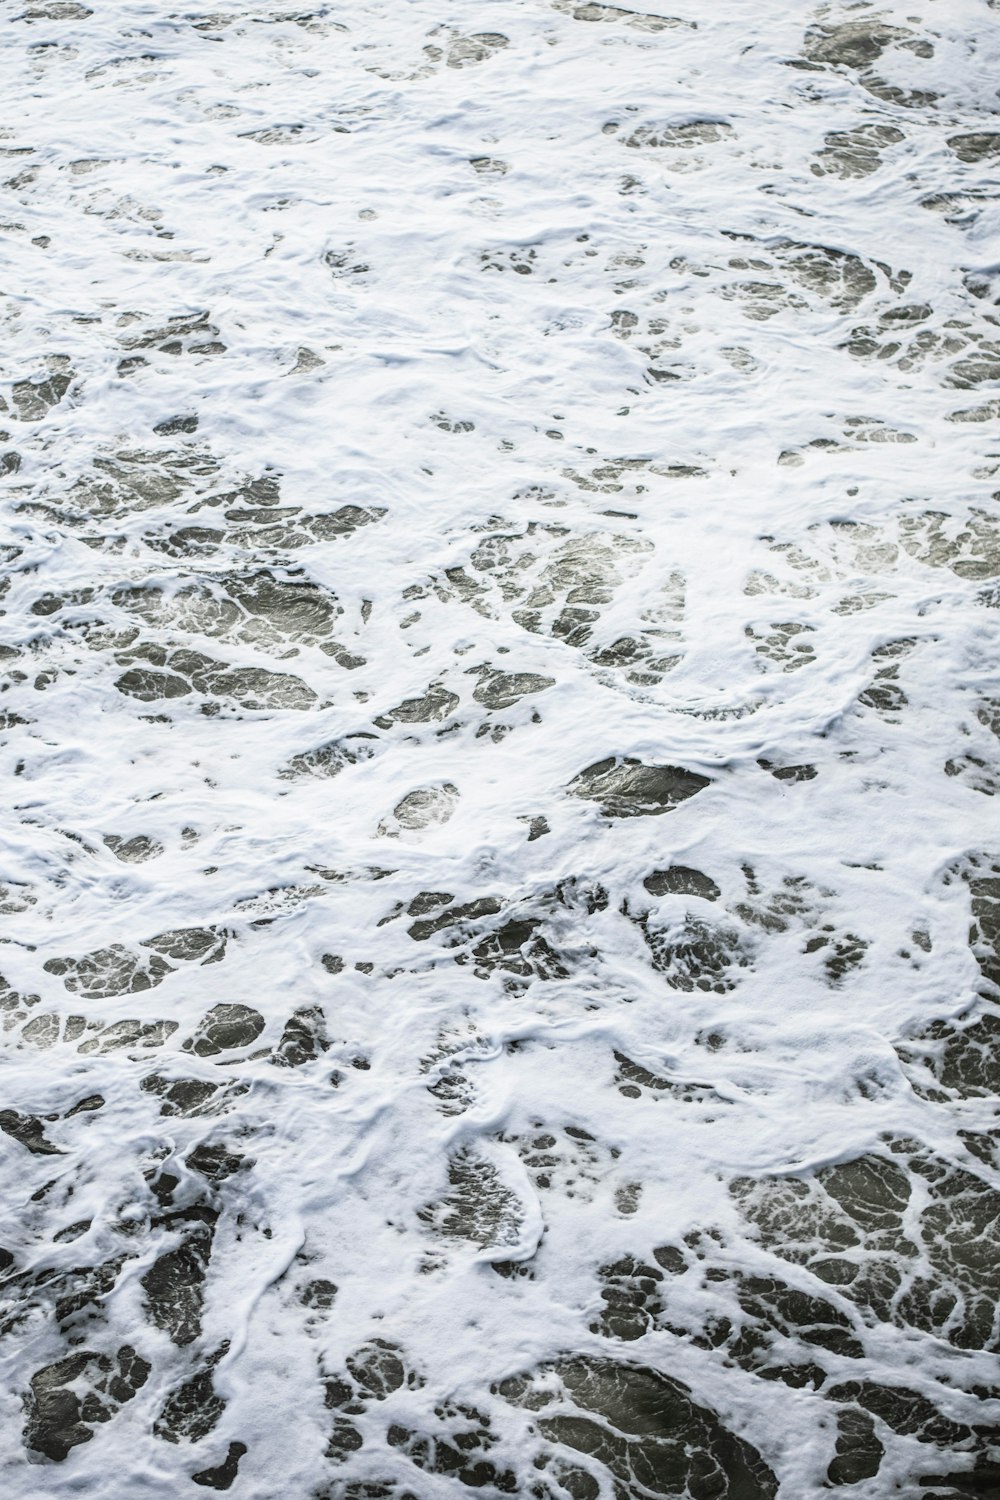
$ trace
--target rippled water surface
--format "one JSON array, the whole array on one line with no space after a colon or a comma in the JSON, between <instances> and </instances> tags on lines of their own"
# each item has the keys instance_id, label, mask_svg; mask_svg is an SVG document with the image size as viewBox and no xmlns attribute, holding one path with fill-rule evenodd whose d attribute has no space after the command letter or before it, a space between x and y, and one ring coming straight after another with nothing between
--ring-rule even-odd
<instances>
[{"instance_id":1,"label":"rippled water surface","mask_svg":"<svg viewBox=\"0 0 1000 1500\"><path fill-rule=\"evenodd\" d=\"M999 13L993 0L616 6L570 0L373 0L301 8L223 0L211 11L130 0L14 0L3 11L0 473L3 485L1 1015L0 1486L8 1500L177 1500L213 1487L243 1500L641 1500L1000 1496L1000 673Z\"/></svg>"}]
</instances>

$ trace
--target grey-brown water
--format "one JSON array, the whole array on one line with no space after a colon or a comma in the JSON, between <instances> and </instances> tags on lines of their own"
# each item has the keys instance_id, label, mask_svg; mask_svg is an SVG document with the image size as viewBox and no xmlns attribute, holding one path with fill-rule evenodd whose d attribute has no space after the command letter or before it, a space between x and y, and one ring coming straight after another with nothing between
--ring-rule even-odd
<instances>
[{"instance_id":1,"label":"grey-brown water","mask_svg":"<svg viewBox=\"0 0 1000 1500\"><path fill-rule=\"evenodd\" d=\"M0 147L4 233L0 770L7 789L1 884L0 1470L10 1500L172 1500L210 1488L247 1500L716 1500L1000 1496L1000 911L998 614L1000 603L1000 277L996 266L999 44L994 0L764 7L497 0L194 9L33 0L7 17Z\"/></svg>"}]
</instances>

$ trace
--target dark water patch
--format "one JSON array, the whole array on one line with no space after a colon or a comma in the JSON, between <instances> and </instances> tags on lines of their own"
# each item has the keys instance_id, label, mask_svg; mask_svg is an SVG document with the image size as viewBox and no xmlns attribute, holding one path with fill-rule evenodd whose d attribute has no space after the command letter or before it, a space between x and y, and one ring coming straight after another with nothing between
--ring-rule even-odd
<instances>
[{"instance_id":1,"label":"dark water patch","mask_svg":"<svg viewBox=\"0 0 1000 1500\"><path fill-rule=\"evenodd\" d=\"M552 0L552 8L570 16L576 21L592 23L620 24L641 32L654 33L672 29L697 30L697 21L642 12L596 2L596 0Z\"/></svg>"},{"instance_id":2,"label":"dark water patch","mask_svg":"<svg viewBox=\"0 0 1000 1500\"><path fill-rule=\"evenodd\" d=\"M245 1083L216 1083L200 1079L171 1078L153 1072L141 1080L140 1088L145 1092L150 1093L160 1099L160 1114L167 1116L177 1115L194 1117L222 1113L248 1091L249 1085Z\"/></svg>"},{"instance_id":3,"label":"dark water patch","mask_svg":"<svg viewBox=\"0 0 1000 1500\"><path fill-rule=\"evenodd\" d=\"M10 1109L2 1109L0 1113L0 1129L34 1155L55 1155L62 1154L62 1148L55 1145L47 1139L42 1120L35 1116L25 1115Z\"/></svg>"},{"instance_id":4,"label":"dark water patch","mask_svg":"<svg viewBox=\"0 0 1000 1500\"><path fill-rule=\"evenodd\" d=\"M1000 132L972 132L948 137L948 144L961 162L973 164L1000 156Z\"/></svg>"},{"instance_id":5,"label":"dark water patch","mask_svg":"<svg viewBox=\"0 0 1000 1500\"><path fill-rule=\"evenodd\" d=\"M470 1149L463 1149L451 1156L448 1167L448 1190L442 1198L420 1209L417 1216L428 1229L443 1238L469 1241L484 1249L510 1248L519 1242L523 1208L519 1198L504 1182L496 1167L485 1157Z\"/></svg>"},{"instance_id":6,"label":"dark water patch","mask_svg":"<svg viewBox=\"0 0 1000 1500\"><path fill-rule=\"evenodd\" d=\"M475 1104L477 1097L476 1090L466 1075L455 1065L449 1065L442 1073L435 1083L428 1085L428 1093L433 1097L440 1112L448 1118L463 1114Z\"/></svg>"},{"instance_id":7,"label":"dark water patch","mask_svg":"<svg viewBox=\"0 0 1000 1500\"><path fill-rule=\"evenodd\" d=\"M102 1027L100 1023L88 1022L88 1031L94 1029L96 1034L87 1036L80 1044L77 1050L82 1054L96 1053L103 1054L125 1047L155 1048L163 1045L178 1028L178 1022L171 1020L142 1021L138 1018L128 1018Z\"/></svg>"},{"instance_id":8,"label":"dark water patch","mask_svg":"<svg viewBox=\"0 0 1000 1500\"><path fill-rule=\"evenodd\" d=\"M345 651L331 636L343 611L333 595L314 584L280 577L268 571L241 575L224 575L210 581L191 583L168 589L156 583L120 586L110 592L111 604L162 631L183 632L231 642L240 642L267 651L278 651L287 656L295 644L312 645L335 657Z\"/></svg>"},{"instance_id":9,"label":"dark water patch","mask_svg":"<svg viewBox=\"0 0 1000 1500\"><path fill-rule=\"evenodd\" d=\"M189 493L193 500L215 472L216 464L209 456L195 451L178 451L166 448L151 450L136 448L96 457L93 464L94 474L75 482L68 490L67 503L82 521L93 524L170 506Z\"/></svg>"},{"instance_id":10,"label":"dark water patch","mask_svg":"<svg viewBox=\"0 0 1000 1500\"><path fill-rule=\"evenodd\" d=\"M216 1183L223 1181L243 1169L253 1167L254 1159L245 1154L231 1149L223 1142L203 1142L192 1150L185 1159L185 1165L210 1181Z\"/></svg>"},{"instance_id":11,"label":"dark water patch","mask_svg":"<svg viewBox=\"0 0 1000 1500\"><path fill-rule=\"evenodd\" d=\"M872 684L858 696L857 702L863 707L872 709L891 722L898 722L897 716L908 706L909 699L900 681L901 664L911 653L916 645L915 639L911 637L889 642L872 650L871 661L875 669Z\"/></svg>"},{"instance_id":12,"label":"dark water patch","mask_svg":"<svg viewBox=\"0 0 1000 1500\"><path fill-rule=\"evenodd\" d=\"M129 838L119 835L106 835L103 841L116 857L126 863L141 863L160 856L164 851L164 846L151 836L139 834Z\"/></svg>"},{"instance_id":13,"label":"dark water patch","mask_svg":"<svg viewBox=\"0 0 1000 1500\"><path fill-rule=\"evenodd\" d=\"M379 825L379 833L398 834L399 830L416 831L443 824L450 820L458 804L459 798L458 788L452 782L445 782L438 785L417 788L410 792L396 804L393 810L394 826L386 821Z\"/></svg>"},{"instance_id":14,"label":"dark water patch","mask_svg":"<svg viewBox=\"0 0 1000 1500\"><path fill-rule=\"evenodd\" d=\"M211 322L208 312L174 315L158 325L134 326L143 322L143 314L123 313L118 318L119 327L132 328L136 331L119 333L118 344L126 350L154 350L176 356L216 354L225 352L226 346L219 341L219 327Z\"/></svg>"},{"instance_id":15,"label":"dark water patch","mask_svg":"<svg viewBox=\"0 0 1000 1500\"><path fill-rule=\"evenodd\" d=\"M225 955L227 936L223 929L191 927L165 932L142 942L141 946L151 949L176 962L195 962L203 965L222 961Z\"/></svg>"},{"instance_id":16,"label":"dark water patch","mask_svg":"<svg viewBox=\"0 0 1000 1500\"><path fill-rule=\"evenodd\" d=\"M845 1403L853 1402L882 1421L897 1434L916 1437L919 1441L949 1447L966 1443L973 1438L972 1428L944 1417L929 1399L917 1392L906 1388L883 1386L871 1381L857 1380L831 1387L826 1394L832 1400Z\"/></svg>"},{"instance_id":17,"label":"dark water patch","mask_svg":"<svg viewBox=\"0 0 1000 1500\"><path fill-rule=\"evenodd\" d=\"M90 1094L81 1099L68 1110L64 1117L68 1119L79 1113L88 1113L102 1108L106 1102L104 1096L97 1094Z\"/></svg>"},{"instance_id":18,"label":"dark water patch","mask_svg":"<svg viewBox=\"0 0 1000 1500\"><path fill-rule=\"evenodd\" d=\"M818 773L815 765L808 763L793 765L778 765L766 759L758 759L757 764L763 769L769 772L775 779L785 782L805 782L813 780Z\"/></svg>"},{"instance_id":19,"label":"dark water patch","mask_svg":"<svg viewBox=\"0 0 1000 1500\"><path fill-rule=\"evenodd\" d=\"M389 1427L387 1435L390 1446L404 1452L417 1468L429 1473L453 1476L458 1483L473 1490L489 1487L503 1494L518 1493L518 1478L513 1470L500 1468L485 1456L497 1442L490 1417L473 1405L448 1400L435 1407L435 1417L445 1430L434 1435L426 1435L396 1423Z\"/></svg>"},{"instance_id":20,"label":"dark water patch","mask_svg":"<svg viewBox=\"0 0 1000 1500\"><path fill-rule=\"evenodd\" d=\"M663 923L649 915L638 920L650 954L653 968L663 975L672 988L688 992L699 990L723 994L735 988L738 978L736 971L750 966L753 956L753 945L748 936L734 925L716 921L707 921L699 915L685 913L682 921Z\"/></svg>"},{"instance_id":21,"label":"dark water patch","mask_svg":"<svg viewBox=\"0 0 1000 1500\"><path fill-rule=\"evenodd\" d=\"M339 1289L334 1283L324 1278L317 1278L307 1283L301 1291L300 1298L302 1305L311 1310L318 1312L327 1312L333 1307Z\"/></svg>"},{"instance_id":22,"label":"dark water patch","mask_svg":"<svg viewBox=\"0 0 1000 1500\"><path fill-rule=\"evenodd\" d=\"M199 425L199 419L197 415L182 415L167 419L155 425L153 431L160 436L168 436L180 434L189 434L195 432Z\"/></svg>"},{"instance_id":23,"label":"dark water patch","mask_svg":"<svg viewBox=\"0 0 1000 1500\"><path fill-rule=\"evenodd\" d=\"M147 546L170 557L193 558L213 553L225 543L225 534L220 530L202 526L183 526L168 526L160 535L149 535L146 540Z\"/></svg>"},{"instance_id":24,"label":"dark water patch","mask_svg":"<svg viewBox=\"0 0 1000 1500\"><path fill-rule=\"evenodd\" d=\"M417 941L422 941L445 929L474 921L486 916L494 915L500 912L503 904L500 898L487 895L456 906L450 906L444 911L435 916L422 917L411 925L408 931L410 937Z\"/></svg>"},{"instance_id":25,"label":"dark water patch","mask_svg":"<svg viewBox=\"0 0 1000 1500\"><path fill-rule=\"evenodd\" d=\"M340 773L345 767L370 759L376 752L377 736L364 732L360 732L341 741L333 741L294 755L278 773L283 779L294 779L307 776L332 777Z\"/></svg>"},{"instance_id":26,"label":"dark water patch","mask_svg":"<svg viewBox=\"0 0 1000 1500\"><path fill-rule=\"evenodd\" d=\"M114 683L119 692L142 702L158 702L186 696L195 691L217 702L229 700L235 705L253 711L306 710L318 704L318 694L298 677L258 667L235 667L196 651L182 648L171 650L161 645L151 643L137 645L117 658L120 665L129 667ZM128 665L138 660L142 665Z\"/></svg>"},{"instance_id":27,"label":"dark water patch","mask_svg":"<svg viewBox=\"0 0 1000 1500\"><path fill-rule=\"evenodd\" d=\"M315 1492L313 1500L420 1500L411 1491L399 1488L393 1481L357 1481L351 1482L339 1481L332 1487L325 1487Z\"/></svg>"},{"instance_id":28,"label":"dark water patch","mask_svg":"<svg viewBox=\"0 0 1000 1500\"><path fill-rule=\"evenodd\" d=\"M433 684L420 696L404 700L387 714L376 719L375 724L381 728L390 728L394 722L405 723L424 723L441 722L453 714L459 703L459 697L438 684Z\"/></svg>"},{"instance_id":29,"label":"dark water patch","mask_svg":"<svg viewBox=\"0 0 1000 1500\"><path fill-rule=\"evenodd\" d=\"M978 1007L958 1023L938 1021L898 1046L898 1051L907 1067L918 1070L913 1076L914 1086L921 1095L932 1099L994 1097L1000 1096L1000 1012L988 1007Z\"/></svg>"},{"instance_id":30,"label":"dark water patch","mask_svg":"<svg viewBox=\"0 0 1000 1500\"><path fill-rule=\"evenodd\" d=\"M246 1445L238 1441L231 1441L228 1447L225 1459L218 1466L195 1472L191 1477L195 1484L220 1490L230 1490L238 1475L240 1461L248 1450Z\"/></svg>"},{"instance_id":31,"label":"dark water patch","mask_svg":"<svg viewBox=\"0 0 1000 1500\"><path fill-rule=\"evenodd\" d=\"M689 150L721 141L735 134L733 127L725 120L696 120L679 123L650 123L637 126L626 136L619 137L622 144L633 149L666 148ZM618 122L610 122L603 127L604 134L614 134L619 128Z\"/></svg>"},{"instance_id":32,"label":"dark water patch","mask_svg":"<svg viewBox=\"0 0 1000 1500\"><path fill-rule=\"evenodd\" d=\"M433 62L444 61L447 67L457 69L473 66L486 61L510 45L509 37L499 32L480 32L464 34L452 32L447 37L445 48L434 43L424 47L423 52ZM445 32L445 28L436 29L429 34L436 36Z\"/></svg>"},{"instance_id":33,"label":"dark water patch","mask_svg":"<svg viewBox=\"0 0 1000 1500\"><path fill-rule=\"evenodd\" d=\"M326 1456L336 1462L343 1462L363 1445L362 1435L350 1417L363 1415L372 1402L381 1402L400 1389L418 1389L423 1383L419 1375L408 1367L402 1349L391 1341L376 1338L356 1349L349 1355L341 1372L324 1378L324 1403L327 1409L336 1413L326 1450Z\"/></svg>"},{"instance_id":34,"label":"dark water patch","mask_svg":"<svg viewBox=\"0 0 1000 1500\"><path fill-rule=\"evenodd\" d=\"M227 1051L249 1047L261 1034L265 1025L264 1017L255 1008L239 1003L219 1003L212 1007L199 1024L193 1035L184 1042L183 1050L204 1057L213 1057Z\"/></svg>"},{"instance_id":35,"label":"dark water patch","mask_svg":"<svg viewBox=\"0 0 1000 1500\"><path fill-rule=\"evenodd\" d=\"M88 999L109 998L124 994L148 990L158 986L174 969L158 954L140 955L121 944L114 944L107 948L96 950L77 959L68 957L48 959L43 965L44 970L61 978L67 990Z\"/></svg>"},{"instance_id":36,"label":"dark water patch","mask_svg":"<svg viewBox=\"0 0 1000 1500\"><path fill-rule=\"evenodd\" d=\"M6 1335L22 1327L29 1329L42 1318L71 1345L80 1345L90 1338L103 1336L107 1318L107 1300L115 1289L129 1256L123 1251L95 1264L59 1266L60 1257L57 1252L52 1265L44 1256L38 1265L22 1271L12 1272L13 1258L10 1254L5 1270L12 1270L3 1287L0 1334ZM52 1232L52 1245L76 1242L88 1234L94 1220L78 1220ZM62 1182L57 1199L67 1206L73 1196L72 1183L56 1178L35 1193L31 1202L41 1202ZM89 1251L82 1244L77 1252L82 1259Z\"/></svg>"},{"instance_id":37,"label":"dark water patch","mask_svg":"<svg viewBox=\"0 0 1000 1500\"><path fill-rule=\"evenodd\" d=\"M828 132L824 138L824 149L817 153L810 169L814 175L835 175L843 179L866 177L876 172L882 163L882 149L898 144L905 139L905 133L893 125L873 122L861 125L849 130Z\"/></svg>"},{"instance_id":38,"label":"dark water patch","mask_svg":"<svg viewBox=\"0 0 1000 1500\"><path fill-rule=\"evenodd\" d=\"M1000 789L1000 766L979 756L969 753L963 756L954 757L946 762L943 769L946 775L959 778L964 784L986 796L995 796Z\"/></svg>"},{"instance_id":39,"label":"dark water patch","mask_svg":"<svg viewBox=\"0 0 1000 1500\"><path fill-rule=\"evenodd\" d=\"M540 1373L541 1378L528 1376L504 1380L497 1389L506 1399L538 1413L537 1422L542 1435L565 1456L566 1450L588 1456L596 1470L626 1500L640 1500L649 1494L670 1495L709 1494L741 1500L774 1500L778 1481L759 1453L749 1444L725 1428L714 1413L694 1402L687 1388L675 1379L643 1367L590 1357L578 1357L558 1362ZM543 1493L550 1497L554 1493L543 1483Z\"/></svg>"},{"instance_id":40,"label":"dark water patch","mask_svg":"<svg viewBox=\"0 0 1000 1500\"><path fill-rule=\"evenodd\" d=\"M631 1342L641 1338L656 1326L665 1306L661 1293L661 1284L664 1279L663 1271L630 1255L600 1268L601 1298L605 1305L598 1320L591 1325L591 1331L620 1341Z\"/></svg>"},{"instance_id":41,"label":"dark water patch","mask_svg":"<svg viewBox=\"0 0 1000 1500\"><path fill-rule=\"evenodd\" d=\"M807 939L802 950L804 954L821 953L822 965L827 982L833 985L840 985L847 975L862 964L869 944L855 933L838 934L831 928Z\"/></svg>"},{"instance_id":42,"label":"dark water patch","mask_svg":"<svg viewBox=\"0 0 1000 1500\"><path fill-rule=\"evenodd\" d=\"M534 1120L532 1131L519 1135L503 1135L499 1139L515 1147L534 1189L558 1199L577 1199L584 1203L593 1201L606 1181L611 1177L622 1154L620 1147L602 1142L582 1126L548 1124L541 1120Z\"/></svg>"},{"instance_id":43,"label":"dark water patch","mask_svg":"<svg viewBox=\"0 0 1000 1500\"><path fill-rule=\"evenodd\" d=\"M609 757L586 768L571 781L568 789L572 795L597 802L607 818L662 814L673 809L708 786L711 779L688 769L672 766L646 764L637 759L628 757Z\"/></svg>"},{"instance_id":44,"label":"dark water patch","mask_svg":"<svg viewBox=\"0 0 1000 1500\"><path fill-rule=\"evenodd\" d=\"M407 908L409 914L416 917L421 917L443 906L448 906L454 899L451 893L436 891L420 891L413 897Z\"/></svg>"},{"instance_id":45,"label":"dark water patch","mask_svg":"<svg viewBox=\"0 0 1000 1500\"><path fill-rule=\"evenodd\" d=\"M965 424L970 423L987 423L996 420L1000 420L1000 400L992 400L977 406L954 411L946 418L949 422Z\"/></svg>"},{"instance_id":46,"label":"dark water patch","mask_svg":"<svg viewBox=\"0 0 1000 1500\"><path fill-rule=\"evenodd\" d=\"M288 1019L270 1061L276 1066L296 1068L304 1066L320 1057L330 1046L324 1013L318 1005L300 1007Z\"/></svg>"},{"instance_id":47,"label":"dark water patch","mask_svg":"<svg viewBox=\"0 0 1000 1500\"><path fill-rule=\"evenodd\" d=\"M664 1077L617 1050L613 1053L617 1068L614 1081L622 1097L637 1099L644 1097L659 1099L672 1099L680 1103L689 1104L694 1102L720 1104L724 1102L714 1088L690 1080Z\"/></svg>"},{"instance_id":48,"label":"dark water patch","mask_svg":"<svg viewBox=\"0 0 1000 1500\"><path fill-rule=\"evenodd\" d=\"M1000 861L990 856L976 855L959 865L957 872L969 888L971 921L969 932L969 943L984 980L991 987L989 994L1000 989ZM945 883L951 883L953 874Z\"/></svg>"},{"instance_id":49,"label":"dark water patch","mask_svg":"<svg viewBox=\"0 0 1000 1500\"><path fill-rule=\"evenodd\" d=\"M906 40L913 34L910 30L890 25L881 20L874 18L856 21L846 21L834 26L814 26L807 31L803 46L803 53L807 59L814 62L860 69L880 59L884 52L898 42Z\"/></svg>"},{"instance_id":50,"label":"dark water patch","mask_svg":"<svg viewBox=\"0 0 1000 1500\"><path fill-rule=\"evenodd\" d=\"M996 1188L977 1174L923 1152L907 1156L901 1144L898 1157L870 1155L818 1172L813 1178L771 1182L736 1179L731 1186L736 1200L768 1249L807 1269L855 1303L865 1317L941 1336L958 1349L993 1349L998 1347L997 1317L1000 1201ZM910 1214L909 1207L915 1181L927 1202L917 1215Z\"/></svg>"},{"instance_id":51,"label":"dark water patch","mask_svg":"<svg viewBox=\"0 0 1000 1500\"><path fill-rule=\"evenodd\" d=\"M472 946L471 957L477 977L485 978L496 970L526 978L552 979L568 977L570 972L565 960L541 932L542 919L525 916L510 918Z\"/></svg>"},{"instance_id":52,"label":"dark water patch","mask_svg":"<svg viewBox=\"0 0 1000 1500\"><path fill-rule=\"evenodd\" d=\"M869 1413L850 1408L837 1413L837 1433L834 1457L827 1468L827 1482L834 1487L857 1484L878 1474L885 1450L875 1431L875 1425Z\"/></svg>"},{"instance_id":53,"label":"dark water patch","mask_svg":"<svg viewBox=\"0 0 1000 1500\"><path fill-rule=\"evenodd\" d=\"M184 1347L192 1343L200 1336L206 1272L211 1253L217 1215L214 1210L202 1209L202 1219L187 1226L180 1244L160 1255L141 1280L151 1321L168 1335L177 1346Z\"/></svg>"},{"instance_id":54,"label":"dark water patch","mask_svg":"<svg viewBox=\"0 0 1000 1500\"><path fill-rule=\"evenodd\" d=\"M219 1360L229 1347L224 1343L194 1374L170 1391L153 1423L153 1433L160 1439L174 1443L185 1442L199 1442L215 1429L225 1412L226 1404L215 1389L213 1371Z\"/></svg>"},{"instance_id":55,"label":"dark water patch","mask_svg":"<svg viewBox=\"0 0 1000 1500\"><path fill-rule=\"evenodd\" d=\"M123 1345L114 1356L89 1350L79 1350L38 1370L31 1378L30 1392L25 1401L24 1439L26 1447L56 1462L65 1461L73 1447L93 1439L95 1426L111 1420L123 1404L131 1400L148 1379L151 1367L130 1345Z\"/></svg>"},{"instance_id":56,"label":"dark water patch","mask_svg":"<svg viewBox=\"0 0 1000 1500\"><path fill-rule=\"evenodd\" d=\"M506 673L486 670L472 694L475 700L491 710L511 707L526 696L540 692L554 685L556 679L533 673Z\"/></svg>"},{"instance_id":57,"label":"dark water patch","mask_svg":"<svg viewBox=\"0 0 1000 1500\"><path fill-rule=\"evenodd\" d=\"M505 176L510 171L510 165L501 159L487 156L480 156L469 159L469 163L477 174L488 178Z\"/></svg>"},{"instance_id":58,"label":"dark water patch","mask_svg":"<svg viewBox=\"0 0 1000 1500\"><path fill-rule=\"evenodd\" d=\"M754 649L763 666L773 664L786 672L794 671L811 664L815 659L815 649L809 638L814 628L797 621L782 621L756 627L749 625L745 627L745 634L754 644Z\"/></svg>"},{"instance_id":59,"label":"dark water patch","mask_svg":"<svg viewBox=\"0 0 1000 1500\"><path fill-rule=\"evenodd\" d=\"M660 1328L688 1339L696 1348L721 1351L728 1360L760 1378L779 1381L793 1388L821 1388L828 1377L823 1352L834 1355L833 1369L840 1369L839 1360L863 1358L864 1348L850 1317L828 1298L786 1283L781 1277L741 1272L697 1258L698 1236L693 1237L690 1247L662 1246L654 1252L655 1265L630 1256L599 1270L605 1309L591 1331L631 1343ZM664 1272L686 1278L679 1302ZM702 1310L692 1317L691 1298L701 1294Z\"/></svg>"},{"instance_id":60,"label":"dark water patch","mask_svg":"<svg viewBox=\"0 0 1000 1500\"><path fill-rule=\"evenodd\" d=\"M75 377L71 370L62 370L35 381L29 380L16 381L12 387L11 395L15 410L20 420L27 422L37 422L43 420L53 408L61 402L68 392Z\"/></svg>"},{"instance_id":61,"label":"dark water patch","mask_svg":"<svg viewBox=\"0 0 1000 1500\"><path fill-rule=\"evenodd\" d=\"M967 390L985 384L994 385L1000 378L1000 342L983 340L963 358L952 364L943 383L951 388Z\"/></svg>"},{"instance_id":62,"label":"dark water patch","mask_svg":"<svg viewBox=\"0 0 1000 1500\"><path fill-rule=\"evenodd\" d=\"M629 605L629 630L607 642L597 635L603 609L618 600L625 583L636 574L654 550L646 539L621 531L567 532L567 527L533 521L520 531L504 526L481 539L469 553L469 569L452 567L434 589L440 598L460 598L488 619L507 616L531 634L552 637L579 651L610 684L656 685L680 660L677 650L685 604L684 575L673 567L644 591L641 607ZM588 474L577 468L563 469L564 476L587 493L617 493L647 471L661 478L673 471L648 459L620 457L595 463ZM613 329L619 337L631 338L633 328L617 323ZM639 346L652 357L660 352L659 340Z\"/></svg>"},{"instance_id":63,"label":"dark water patch","mask_svg":"<svg viewBox=\"0 0 1000 1500\"><path fill-rule=\"evenodd\" d=\"M970 507L964 516L952 516L945 512L928 510L918 514L904 516L900 523L900 538L906 551L923 564L933 567L947 567L959 577L974 581L990 579L1000 575L1000 537L992 514L978 507Z\"/></svg>"}]
</instances>

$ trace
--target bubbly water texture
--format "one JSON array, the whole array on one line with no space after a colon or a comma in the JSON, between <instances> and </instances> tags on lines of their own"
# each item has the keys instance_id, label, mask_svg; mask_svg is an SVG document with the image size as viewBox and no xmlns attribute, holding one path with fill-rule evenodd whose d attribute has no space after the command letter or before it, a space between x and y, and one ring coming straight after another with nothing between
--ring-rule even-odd
<instances>
[{"instance_id":1,"label":"bubbly water texture","mask_svg":"<svg viewBox=\"0 0 1000 1500\"><path fill-rule=\"evenodd\" d=\"M214 1488L244 1500L632 1500L1000 1494L1000 834L1000 703L998 39L996 0L827 5L643 0L643 10L582 0L375 0L299 6L218 0L212 11L130 0L12 0L4 17L2 393L4 770L0 1484L5 1500L177 1500Z\"/></svg>"}]
</instances>

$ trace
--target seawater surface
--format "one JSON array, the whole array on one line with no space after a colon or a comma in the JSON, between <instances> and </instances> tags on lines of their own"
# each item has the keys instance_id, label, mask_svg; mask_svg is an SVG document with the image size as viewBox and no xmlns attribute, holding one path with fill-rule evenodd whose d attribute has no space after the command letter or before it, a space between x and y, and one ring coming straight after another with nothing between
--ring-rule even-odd
<instances>
[{"instance_id":1,"label":"seawater surface","mask_svg":"<svg viewBox=\"0 0 1000 1500\"><path fill-rule=\"evenodd\" d=\"M137 0L16 0L3 6L0 460L3 507L0 1215L0 1488L7 1500L180 1500L214 1488L244 1500L656 1500L1000 1495L1000 827L1000 536L999 12L984 0L868 4L418 0L174 7Z\"/></svg>"}]
</instances>

